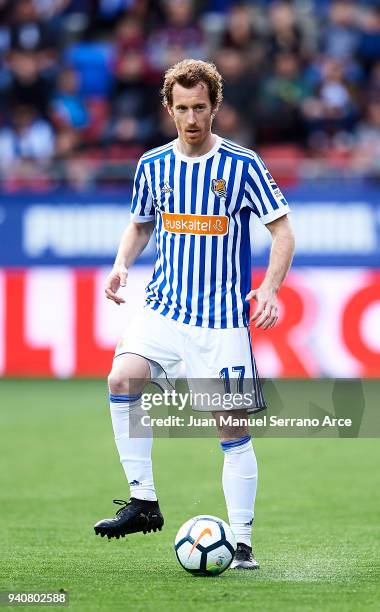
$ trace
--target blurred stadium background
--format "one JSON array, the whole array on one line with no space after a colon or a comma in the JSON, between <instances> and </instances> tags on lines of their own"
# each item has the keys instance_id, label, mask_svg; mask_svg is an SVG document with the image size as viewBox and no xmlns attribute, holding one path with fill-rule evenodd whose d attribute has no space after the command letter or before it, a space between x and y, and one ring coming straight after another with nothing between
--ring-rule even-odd
<instances>
[{"instance_id":1,"label":"blurred stadium background","mask_svg":"<svg viewBox=\"0 0 380 612\"><path fill-rule=\"evenodd\" d=\"M144 284L151 274L154 251L153 242L130 274L126 306L119 309L103 298L103 281L111 266L123 228L128 220L132 181L137 158L146 150L164 143L176 136L171 121L160 104L158 93L165 68L185 56L215 61L224 78L224 102L215 122L215 132L260 152L292 206L297 248L294 266L281 292L281 319L275 331L254 333L255 350L261 374L267 377L378 377L380 367L380 1L313 0L236 2L228 0L0 0L0 373L4 376L38 376L47 377L104 376L109 369L115 344L128 319L144 299ZM254 285L262 273L268 257L268 233L253 220Z\"/></svg>"}]
</instances>

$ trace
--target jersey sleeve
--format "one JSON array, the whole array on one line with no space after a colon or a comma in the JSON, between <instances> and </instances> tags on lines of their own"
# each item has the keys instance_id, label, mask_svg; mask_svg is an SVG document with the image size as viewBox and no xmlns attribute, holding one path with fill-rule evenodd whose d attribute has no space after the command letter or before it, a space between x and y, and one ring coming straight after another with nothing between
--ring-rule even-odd
<instances>
[{"instance_id":1,"label":"jersey sleeve","mask_svg":"<svg viewBox=\"0 0 380 612\"><path fill-rule=\"evenodd\" d=\"M141 223L151 221L155 218L155 213L152 195L150 190L148 184L144 170L144 166L140 161L136 170L134 181L131 209L131 218L134 222Z\"/></svg>"},{"instance_id":2,"label":"jersey sleeve","mask_svg":"<svg viewBox=\"0 0 380 612\"><path fill-rule=\"evenodd\" d=\"M260 156L255 153L255 157L249 162L246 179L245 194L248 205L264 224L271 222L290 212L289 206L283 194L277 185Z\"/></svg>"}]
</instances>

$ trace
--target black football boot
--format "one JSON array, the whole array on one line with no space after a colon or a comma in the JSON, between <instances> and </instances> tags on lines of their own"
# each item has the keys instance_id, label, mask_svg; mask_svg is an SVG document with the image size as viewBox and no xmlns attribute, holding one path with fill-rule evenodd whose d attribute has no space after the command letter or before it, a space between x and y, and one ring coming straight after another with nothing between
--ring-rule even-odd
<instances>
[{"instance_id":1,"label":"black football boot","mask_svg":"<svg viewBox=\"0 0 380 612\"><path fill-rule=\"evenodd\" d=\"M237 543L237 547L235 555L233 560L230 566L230 569L239 569L252 570L259 569L259 563L255 559L253 555L252 548L244 543Z\"/></svg>"},{"instance_id":2,"label":"black football boot","mask_svg":"<svg viewBox=\"0 0 380 612\"><path fill-rule=\"evenodd\" d=\"M159 506L158 501L152 501L140 500L132 497L129 502L122 500L113 500L114 503L122 507L117 511L115 518L103 519L95 524L94 528L96 535L100 534L102 537L107 536L109 540L114 537L118 539L128 534L140 532L146 533L153 531L161 530L164 523L164 519L161 513Z\"/></svg>"}]
</instances>

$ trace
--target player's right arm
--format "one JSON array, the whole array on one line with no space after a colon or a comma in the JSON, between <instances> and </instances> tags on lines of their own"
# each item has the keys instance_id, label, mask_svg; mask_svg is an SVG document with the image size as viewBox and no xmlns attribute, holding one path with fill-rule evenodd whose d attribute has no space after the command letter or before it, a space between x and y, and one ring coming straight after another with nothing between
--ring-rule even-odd
<instances>
[{"instance_id":1,"label":"player's right arm","mask_svg":"<svg viewBox=\"0 0 380 612\"><path fill-rule=\"evenodd\" d=\"M144 166L140 161L137 167L134 181L131 210L131 215L132 221L126 228L122 237L112 271L107 278L105 290L106 297L119 305L125 302L123 298L117 295L118 288L126 286L126 282L128 274L128 270L147 245L154 229L154 218L155 220L153 201L144 170Z\"/></svg>"},{"instance_id":2,"label":"player's right arm","mask_svg":"<svg viewBox=\"0 0 380 612\"><path fill-rule=\"evenodd\" d=\"M105 290L107 298L112 300L118 305L126 301L116 294L120 287L125 287L128 274L128 270L147 245L154 229L154 221L139 223L132 221L125 230L122 237L112 271L107 278Z\"/></svg>"}]
</instances>

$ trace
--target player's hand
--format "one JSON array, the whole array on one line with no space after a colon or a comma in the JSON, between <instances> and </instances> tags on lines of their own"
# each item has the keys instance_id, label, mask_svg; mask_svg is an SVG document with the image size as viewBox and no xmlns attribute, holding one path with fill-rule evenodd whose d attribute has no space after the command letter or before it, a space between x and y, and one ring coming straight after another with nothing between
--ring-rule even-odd
<instances>
[{"instance_id":1,"label":"player's hand","mask_svg":"<svg viewBox=\"0 0 380 612\"><path fill-rule=\"evenodd\" d=\"M107 278L105 290L106 297L114 302L118 305L125 303L124 299L116 294L120 287L125 287L128 274L128 269L124 266L115 266Z\"/></svg>"},{"instance_id":2,"label":"player's hand","mask_svg":"<svg viewBox=\"0 0 380 612\"><path fill-rule=\"evenodd\" d=\"M259 288L251 291L246 297L247 301L254 299L257 303L257 307L250 321L255 321L255 327L258 328L262 327L263 330L271 328L275 326L278 320L278 302L276 293L273 289L269 289L264 287L259 287Z\"/></svg>"}]
</instances>

